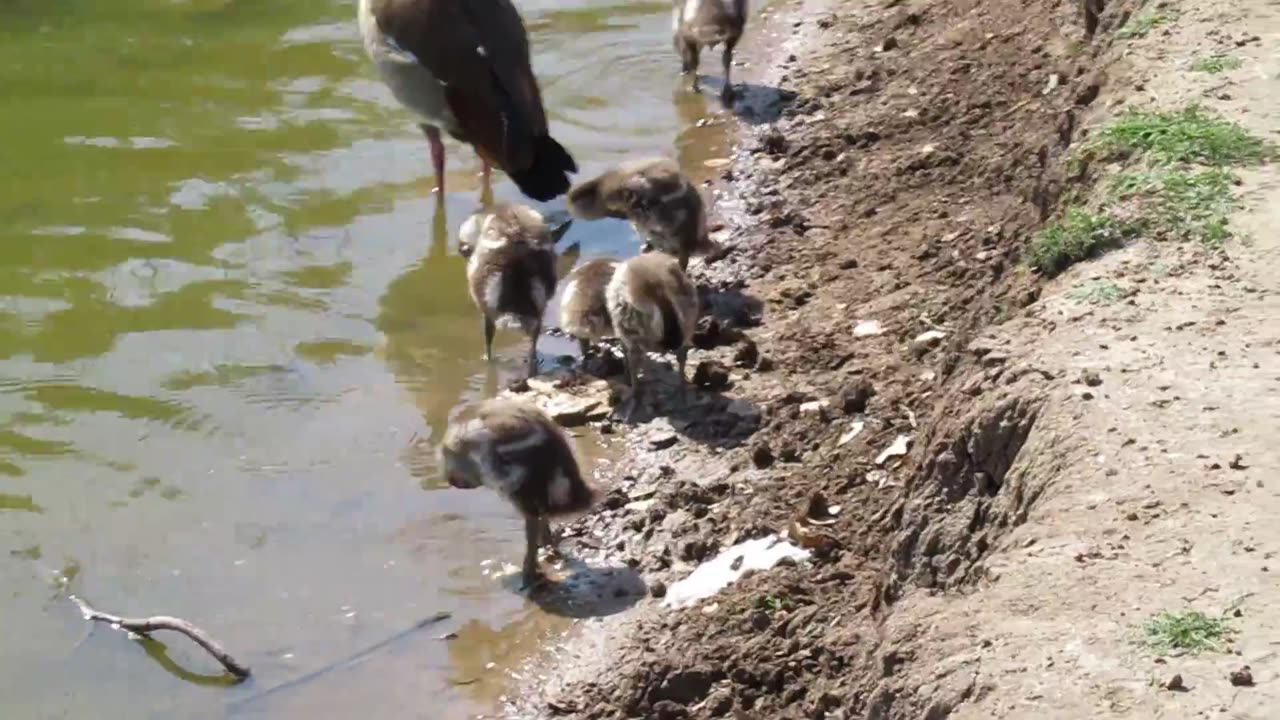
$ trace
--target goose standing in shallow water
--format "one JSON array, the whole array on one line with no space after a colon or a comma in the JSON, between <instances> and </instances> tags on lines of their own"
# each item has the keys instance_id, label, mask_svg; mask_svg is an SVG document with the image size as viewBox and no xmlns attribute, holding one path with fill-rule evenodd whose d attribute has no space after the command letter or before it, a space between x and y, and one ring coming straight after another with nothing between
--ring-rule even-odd
<instances>
[{"instance_id":1,"label":"goose standing in shallow water","mask_svg":"<svg viewBox=\"0 0 1280 720\"><path fill-rule=\"evenodd\" d=\"M626 366L632 390L632 412L639 404L639 381L640 367L646 352L675 352L682 395L686 390L685 366L698 315L698 296L696 290L675 259L663 253L648 253L631 258L618 267L606 288L606 301L614 331L624 345Z\"/></svg>"},{"instance_id":2,"label":"goose standing in shallow water","mask_svg":"<svg viewBox=\"0 0 1280 720\"><path fill-rule=\"evenodd\" d=\"M637 232L652 248L679 258L680 269L686 269L690 255L712 255L718 249L709 237L705 203L697 187L681 172L677 163L669 158L639 160L627 162L571 189L568 196L569 209L575 215L584 219L616 218L629 220Z\"/></svg>"},{"instance_id":3,"label":"goose standing in shallow water","mask_svg":"<svg viewBox=\"0 0 1280 720\"><path fill-rule=\"evenodd\" d=\"M618 262L610 258L597 258L584 263L573 270L566 278L560 304L560 328L578 340L583 358L589 354L591 343L615 335L606 300L606 289L618 266Z\"/></svg>"},{"instance_id":4,"label":"goose standing in shallow water","mask_svg":"<svg viewBox=\"0 0 1280 720\"><path fill-rule=\"evenodd\" d=\"M460 251L468 258L466 270L470 295L483 314L486 360L492 360L492 345L497 325L501 321L511 320L529 336L528 374L531 378L537 370L536 348L546 304L554 293L557 283L554 244L567 229L567 223L552 233L541 214L529 207L504 203L470 217L463 223L459 235Z\"/></svg>"},{"instance_id":5,"label":"goose standing in shallow water","mask_svg":"<svg viewBox=\"0 0 1280 720\"><path fill-rule=\"evenodd\" d=\"M733 91L730 78L733 52L744 31L747 11L747 0L673 0L673 44L682 61L683 74L693 74L693 87L696 91L699 85L697 74L701 50L704 46L713 50L719 43L724 45L722 57L723 75L722 100L726 105L733 101Z\"/></svg>"},{"instance_id":6,"label":"goose standing in shallow water","mask_svg":"<svg viewBox=\"0 0 1280 720\"><path fill-rule=\"evenodd\" d=\"M525 520L526 551L522 572L524 586L529 587L542 579L537 556L538 548L545 545L554 551L557 540L550 527L549 519L583 513L596 502L599 493L584 480L565 434L543 413L529 404L505 399L491 399L480 404L476 418L448 428L439 450L441 464L448 483L454 487L468 489L486 486L500 493L514 505Z\"/></svg>"},{"instance_id":7,"label":"goose standing in shallow water","mask_svg":"<svg viewBox=\"0 0 1280 720\"><path fill-rule=\"evenodd\" d=\"M491 164L507 172L524 195L539 201L547 201L566 192L570 184L567 174L578 171L572 156L549 134L538 82L531 71L528 41L522 19L510 0L360 0L358 18L365 49L398 101L415 116L430 144L437 191L443 197L445 153L440 130L472 145L482 161L485 193L489 193Z\"/></svg>"}]
</instances>

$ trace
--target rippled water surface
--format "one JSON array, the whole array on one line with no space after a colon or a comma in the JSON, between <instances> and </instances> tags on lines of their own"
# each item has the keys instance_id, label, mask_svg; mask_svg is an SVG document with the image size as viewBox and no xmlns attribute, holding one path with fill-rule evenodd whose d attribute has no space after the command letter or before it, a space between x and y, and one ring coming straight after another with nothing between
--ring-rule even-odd
<instances>
[{"instance_id":1,"label":"rippled water surface","mask_svg":"<svg viewBox=\"0 0 1280 720\"><path fill-rule=\"evenodd\" d=\"M489 711L503 687L503 671L566 623L533 606L491 573L495 563L520 561L522 534L515 514L492 494L444 489L433 464L434 444L458 403L486 396L521 371L523 339L504 334L496 367L483 363L480 322L466 295L455 230L477 203L475 156L450 144L450 196L436 214L426 144L374 75L359 47L351 0L0 0L0 392L0 700L5 718L402 717L449 718ZM692 170L724 150L717 131L692 127L719 106L682 89L671 45L667 2L522 1L554 134L575 153L586 174L638 153L675 154ZM180 637L139 644L105 627L89 628L53 581L61 575L69 590L116 614L178 614L203 625L256 669L251 682L227 689L210 659ZM575 224L564 244L577 244L582 256L635 253L636 240L624 223ZM454 618L344 662L441 610ZM496 174L498 198L516 198L513 185ZM568 345L544 339L544 361Z\"/></svg>"}]
</instances>

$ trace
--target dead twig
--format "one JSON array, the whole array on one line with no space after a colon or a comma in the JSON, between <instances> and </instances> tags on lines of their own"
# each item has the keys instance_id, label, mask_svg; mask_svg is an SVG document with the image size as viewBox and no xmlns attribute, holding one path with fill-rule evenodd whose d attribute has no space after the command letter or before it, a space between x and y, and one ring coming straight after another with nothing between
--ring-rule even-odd
<instances>
[{"instance_id":1,"label":"dead twig","mask_svg":"<svg viewBox=\"0 0 1280 720\"><path fill-rule=\"evenodd\" d=\"M77 604L86 620L106 623L135 634L147 636L158 630L167 630L181 633L199 645L221 663L228 672L242 680L250 676L250 668L234 658L217 642L201 629L182 619L169 616L155 616L144 618L125 618L96 610L81 598L71 594L70 599Z\"/></svg>"}]
</instances>

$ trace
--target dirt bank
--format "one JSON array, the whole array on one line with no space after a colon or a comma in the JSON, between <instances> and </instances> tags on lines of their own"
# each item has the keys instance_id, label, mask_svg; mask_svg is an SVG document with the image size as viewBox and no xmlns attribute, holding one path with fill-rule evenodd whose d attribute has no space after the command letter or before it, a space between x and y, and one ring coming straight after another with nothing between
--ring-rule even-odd
<instances>
[{"instance_id":1,"label":"dirt bank","mask_svg":"<svg viewBox=\"0 0 1280 720\"><path fill-rule=\"evenodd\" d=\"M640 718L795 718L1091 717L1230 709L1251 718L1275 696L1228 678L1249 663L1255 680L1274 678L1274 617L1248 615L1278 593L1265 565L1277 533L1259 523L1277 503L1262 473L1280 464L1264 438L1277 427L1276 394L1275 302L1248 268L1270 245L1208 247L1133 239L1127 248L1048 282L1022 261L1028 244L1098 177L1068 160L1089 125L1108 115L1105 105L1146 102L1133 88L1160 87L1159 101L1204 97L1275 105L1260 89L1251 102L1212 82L1188 89L1177 42L1189 57L1211 44L1263 58L1257 44L1222 23L1257 13L1248 0L1210 11L1189 0L1164 6L1170 16L1136 32L1151 16L1135 2L1108 2L1093 43L1086 42L1079 4L1041 0L921 0L881 3L802 0L779 11L760 32L784 37L754 81L796 93L779 118L747 117L738 155L715 182L732 254L696 271L715 319L700 334L703 393L687 407L666 396L626 434L628 457L601 477L611 494L603 510L574 528L576 552L587 560L625 562L643 576L655 598L588 627L526 673L511 717ZM683 611L658 606L666 587L720 550L744 540L782 531L813 550L813 559L749 575L718 595ZM1246 655L1157 653L1132 641L1135 622L1192 602L1242 613L1227 649ZM1178 671L1192 693L1161 690ZM1264 170L1245 179L1271 193ZM1098 276L1119 290L1094 297ZM809 523L824 503L840 511Z\"/></svg>"}]
</instances>

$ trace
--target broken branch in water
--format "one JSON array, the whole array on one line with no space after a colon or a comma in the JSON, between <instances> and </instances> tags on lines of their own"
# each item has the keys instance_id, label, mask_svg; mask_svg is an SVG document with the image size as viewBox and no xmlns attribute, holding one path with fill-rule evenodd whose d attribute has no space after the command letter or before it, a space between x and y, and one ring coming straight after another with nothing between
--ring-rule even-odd
<instances>
[{"instance_id":1,"label":"broken branch in water","mask_svg":"<svg viewBox=\"0 0 1280 720\"><path fill-rule=\"evenodd\" d=\"M96 610L81 598L71 595L71 600L77 604L86 620L104 622L136 634L148 636L158 630L167 630L181 633L199 645L221 663L228 672L242 680L250 676L250 668L234 658L217 642L201 629L182 619L168 616L155 616L144 618L126 618L109 614Z\"/></svg>"}]
</instances>

